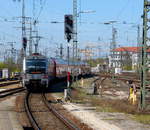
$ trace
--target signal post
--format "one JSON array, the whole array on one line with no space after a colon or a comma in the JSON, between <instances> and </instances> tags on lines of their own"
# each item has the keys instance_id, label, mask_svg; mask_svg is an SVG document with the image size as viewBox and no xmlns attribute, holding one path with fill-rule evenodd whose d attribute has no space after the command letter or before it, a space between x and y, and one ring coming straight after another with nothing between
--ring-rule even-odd
<instances>
[{"instance_id":1,"label":"signal post","mask_svg":"<svg viewBox=\"0 0 150 130\"><path fill-rule=\"evenodd\" d=\"M65 90L65 100L66 100L70 99L71 93L70 88L71 74L69 67L69 62L70 56L69 52L70 54L69 50L70 52L69 46L70 40L73 39L73 15L69 14L70 15L65 15L64 20L65 20L64 24L64 28L65 32L64 31L65 35L65 39L66 38L68 43L67 48L67 55L68 65L67 80L67 90Z\"/></svg>"}]
</instances>

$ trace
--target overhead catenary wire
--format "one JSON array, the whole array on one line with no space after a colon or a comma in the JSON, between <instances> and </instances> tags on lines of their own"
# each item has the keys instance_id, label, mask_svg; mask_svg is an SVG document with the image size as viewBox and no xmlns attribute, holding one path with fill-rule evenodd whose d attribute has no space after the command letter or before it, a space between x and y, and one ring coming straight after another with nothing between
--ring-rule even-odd
<instances>
[{"instance_id":1,"label":"overhead catenary wire","mask_svg":"<svg viewBox=\"0 0 150 130\"><path fill-rule=\"evenodd\" d=\"M38 20L43 10L46 3L46 0L44 0L43 3L41 1L41 7L37 17L36 20Z\"/></svg>"},{"instance_id":2,"label":"overhead catenary wire","mask_svg":"<svg viewBox=\"0 0 150 130\"><path fill-rule=\"evenodd\" d=\"M127 9L127 7L129 4L131 0L127 0L127 1L124 5L120 10L118 14L117 15L116 19L118 20L126 9Z\"/></svg>"}]
</instances>

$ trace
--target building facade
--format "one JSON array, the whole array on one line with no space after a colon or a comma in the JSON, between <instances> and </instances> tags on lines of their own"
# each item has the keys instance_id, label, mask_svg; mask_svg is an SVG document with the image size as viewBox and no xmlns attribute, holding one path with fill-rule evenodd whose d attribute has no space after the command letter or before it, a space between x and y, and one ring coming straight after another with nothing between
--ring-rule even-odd
<instances>
[{"instance_id":1,"label":"building facade","mask_svg":"<svg viewBox=\"0 0 150 130\"><path fill-rule=\"evenodd\" d=\"M119 47L121 48L117 48L113 50L110 52L109 61L109 67L112 68L122 68L124 70L133 70L137 69L139 61L139 57L140 47Z\"/></svg>"}]
</instances>

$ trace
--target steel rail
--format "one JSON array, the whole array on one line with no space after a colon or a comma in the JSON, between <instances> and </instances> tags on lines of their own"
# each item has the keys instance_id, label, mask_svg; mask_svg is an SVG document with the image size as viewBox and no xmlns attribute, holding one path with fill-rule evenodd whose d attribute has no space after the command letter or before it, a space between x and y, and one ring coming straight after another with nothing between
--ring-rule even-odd
<instances>
[{"instance_id":1,"label":"steel rail","mask_svg":"<svg viewBox=\"0 0 150 130\"><path fill-rule=\"evenodd\" d=\"M21 87L20 88L16 88L2 91L0 93L0 98L3 98L9 96L13 94L18 93L25 90L25 88ZM5 93L6 93L6 94L5 95Z\"/></svg>"},{"instance_id":2,"label":"steel rail","mask_svg":"<svg viewBox=\"0 0 150 130\"><path fill-rule=\"evenodd\" d=\"M114 77L115 79L120 80L128 81L131 80L134 82L138 82L137 83L141 81L135 77L130 76L126 76L120 75L121 76L117 75L114 75ZM103 77L111 78L113 75L109 74L103 74L98 76Z\"/></svg>"},{"instance_id":3,"label":"steel rail","mask_svg":"<svg viewBox=\"0 0 150 130\"><path fill-rule=\"evenodd\" d=\"M0 83L0 87L3 87L9 85L16 84L20 82L21 81L9 81L11 82Z\"/></svg>"},{"instance_id":4,"label":"steel rail","mask_svg":"<svg viewBox=\"0 0 150 130\"><path fill-rule=\"evenodd\" d=\"M66 125L69 129L74 130L80 130L80 128L79 128L72 122L67 119L62 115L51 105L50 104L47 100L45 94L44 93L42 94L43 100L44 102L50 111L53 112L54 115Z\"/></svg>"},{"instance_id":5,"label":"steel rail","mask_svg":"<svg viewBox=\"0 0 150 130\"><path fill-rule=\"evenodd\" d=\"M136 86L136 89L140 89L140 80L134 77L130 76L116 75L114 75L114 79L118 80L125 81L125 82L131 80L139 86ZM102 74L98 76L101 76L99 77L112 78L112 75L108 74ZM149 91L150 91L150 87L148 86L145 88Z\"/></svg>"},{"instance_id":6,"label":"steel rail","mask_svg":"<svg viewBox=\"0 0 150 130\"><path fill-rule=\"evenodd\" d=\"M2 93L4 93L16 90L24 88L22 87L17 87L19 88L15 88L4 90L5 91L0 91L0 95Z\"/></svg>"},{"instance_id":7,"label":"steel rail","mask_svg":"<svg viewBox=\"0 0 150 130\"><path fill-rule=\"evenodd\" d=\"M29 98L31 93L27 92L26 97L24 102L25 106L25 109L30 122L32 126L35 130L41 130L41 129L35 119L30 109L29 104Z\"/></svg>"},{"instance_id":8,"label":"steel rail","mask_svg":"<svg viewBox=\"0 0 150 130\"><path fill-rule=\"evenodd\" d=\"M0 82L9 81L15 81L20 79L4 79L0 78Z\"/></svg>"}]
</instances>

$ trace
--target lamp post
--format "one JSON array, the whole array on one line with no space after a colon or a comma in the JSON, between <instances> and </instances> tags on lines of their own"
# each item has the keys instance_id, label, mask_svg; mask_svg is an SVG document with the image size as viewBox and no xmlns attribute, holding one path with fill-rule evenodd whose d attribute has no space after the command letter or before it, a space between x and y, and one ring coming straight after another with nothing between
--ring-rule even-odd
<instances>
[{"instance_id":1,"label":"lamp post","mask_svg":"<svg viewBox=\"0 0 150 130\"><path fill-rule=\"evenodd\" d=\"M116 48L116 37L117 31L115 27L114 29L114 23L117 23L117 21L116 21L110 20L112 21L109 21L102 24L109 25L113 26L112 27L112 38L110 44L110 57L112 55L111 53L111 49L112 50ZM115 72L115 68L113 68L117 65L113 65L112 63L111 68L113 74Z\"/></svg>"},{"instance_id":2,"label":"lamp post","mask_svg":"<svg viewBox=\"0 0 150 130\"><path fill-rule=\"evenodd\" d=\"M140 58L141 53L139 48L142 47L141 41L142 43L140 35L141 30L140 32L141 28L141 25L137 23L129 23L125 21L124 21L120 24L131 25L132 28L136 28L137 34L137 48L138 46L137 55L137 71L139 74L140 70L140 64L141 60L140 62L141 56Z\"/></svg>"},{"instance_id":3,"label":"lamp post","mask_svg":"<svg viewBox=\"0 0 150 130\"><path fill-rule=\"evenodd\" d=\"M115 49L116 47L116 36L117 32L115 27L114 29L114 23L118 22L116 21L110 21L103 23L106 25L112 25L112 40L110 46L110 56L111 54L111 50ZM115 68L113 68L117 65L113 66L112 64L111 68L112 76L112 81L115 82L115 76L114 78Z\"/></svg>"},{"instance_id":4,"label":"lamp post","mask_svg":"<svg viewBox=\"0 0 150 130\"><path fill-rule=\"evenodd\" d=\"M124 22L120 24L132 25L132 27L137 29L137 46L140 47L141 46L140 43L141 43L140 32L141 25L137 23L127 23L126 21L122 21Z\"/></svg>"},{"instance_id":5,"label":"lamp post","mask_svg":"<svg viewBox=\"0 0 150 130\"><path fill-rule=\"evenodd\" d=\"M0 49L0 56L2 56L4 52L3 53ZM4 44L2 43L0 43L0 46L4 46ZM5 54L4 55L5 57Z\"/></svg>"},{"instance_id":6,"label":"lamp post","mask_svg":"<svg viewBox=\"0 0 150 130\"><path fill-rule=\"evenodd\" d=\"M109 21L103 24L108 25L112 25L112 40L110 46L110 50L112 50L116 48L116 37L117 31L115 27L114 29L114 23L117 23L117 21Z\"/></svg>"}]
</instances>

